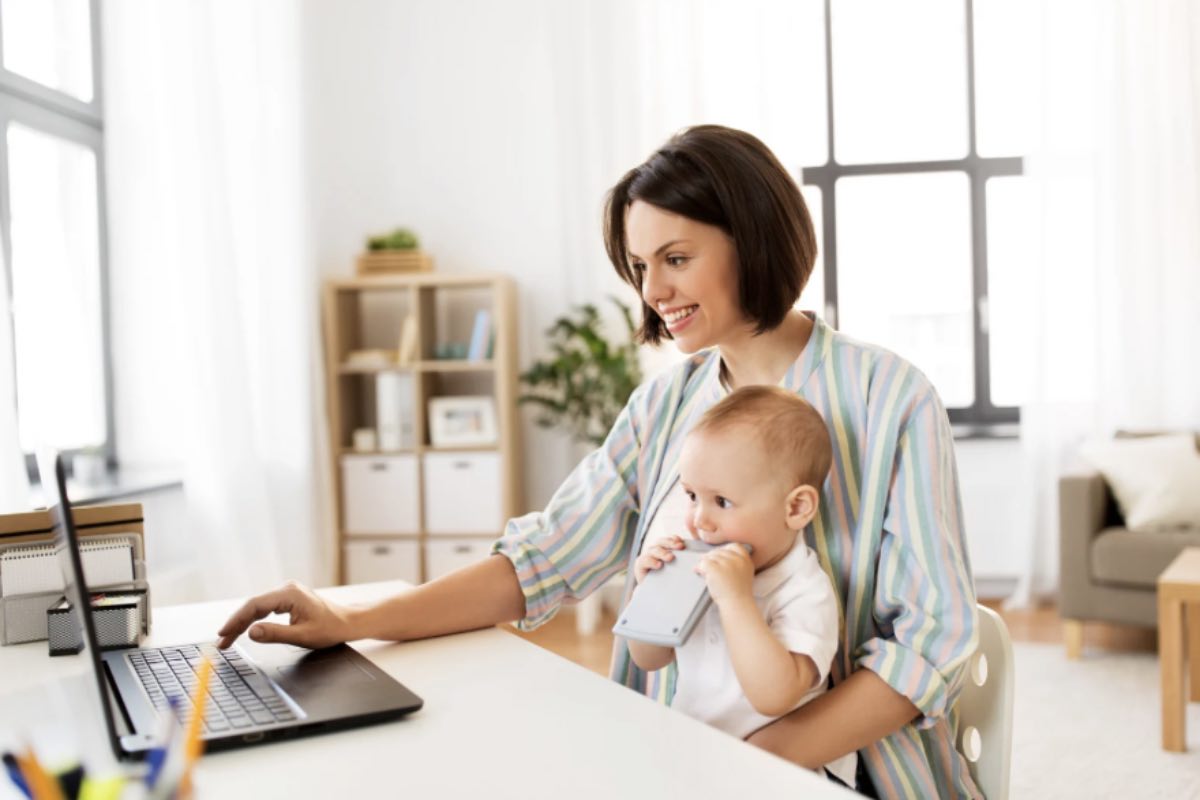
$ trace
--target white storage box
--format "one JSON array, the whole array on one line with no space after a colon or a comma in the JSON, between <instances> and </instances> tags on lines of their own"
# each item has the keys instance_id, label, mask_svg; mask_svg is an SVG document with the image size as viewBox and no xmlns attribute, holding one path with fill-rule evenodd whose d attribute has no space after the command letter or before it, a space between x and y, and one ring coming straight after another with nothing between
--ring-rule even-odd
<instances>
[{"instance_id":1,"label":"white storage box","mask_svg":"<svg viewBox=\"0 0 1200 800\"><path fill-rule=\"evenodd\" d=\"M350 542L345 545L346 581L351 584L401 579L414 584L420 583L420 558L419 543L414 540L392 541L362 541Z\"/></svg>"},{"instance_id":2,"label":"white storage box","mask_svg":"<svg viewBox=\"0 0 1200 800\"><path fill-rule=\"evenodd\" d=\"M426 580L433 580L462 567L479 561L487 556L491 548L492 540L476 539L461 539L446 538L427 541L425 545L426 565Z\"/></svg>"},{"instance_id":3,"label":"white storage box","mask_svg":"<svg viewBox=\"0 0 1200 800\"><path fill-rule=\"evenodd\" d=\"M398 534L417 533L419 529L417 458L413 455L370 456L366 455L347 455L342 457L343 501L343 525L346 535L365 534Z\"/></svg>"},{"instance_id":4,"label":"white storage box","mask_svg":"<svg viewBox=\"0 0 1200 800\"><path fill-rule=\"evenodd\" d=\"M483 534L500 535L506 521L503 516L502 489L499 454L494 452L428 453L424 459L424 487L426 532L432 535Z\"/></svg>"}]
</instances>

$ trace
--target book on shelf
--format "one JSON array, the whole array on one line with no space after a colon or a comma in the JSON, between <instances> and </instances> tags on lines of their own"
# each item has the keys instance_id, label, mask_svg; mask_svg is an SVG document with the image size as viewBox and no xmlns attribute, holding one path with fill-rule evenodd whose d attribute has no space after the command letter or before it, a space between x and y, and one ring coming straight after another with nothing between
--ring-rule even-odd
<instances>
[{"instance_id":1,"label":"book on shelf","mask_svg":"<svg viewBox=\"0 0 1200 800\"><path fill-rule=\"evenodd\" d=\"M415 314L407 314L401 325L399 344L396 361L401 365L408 365L417 360L417 322Z\"/></svg>"},{"instance_id":2,"label":"book on shelf","mask_svg":"<svg viewBox=\"0 0 1200 800\"><path fill-rule=\"evenodd\" d=\"M486 309L480 309L476 314L467 354L467 360L484 360L490 355L490 344L492 336L492 324L490 311Z\"/></svg>"},{"instance_id":3,"label":"book on shelf","mask_svg":"<svg viewBox=\"0 0 1200 800\"><path fill-rule=\"evenodd\" d=\"M376 424L378 449L382 452L392 452L413 447L415 443L414 383L412 374L396 371L383 371L376 376Z\"/></svg>"}]
</instances>

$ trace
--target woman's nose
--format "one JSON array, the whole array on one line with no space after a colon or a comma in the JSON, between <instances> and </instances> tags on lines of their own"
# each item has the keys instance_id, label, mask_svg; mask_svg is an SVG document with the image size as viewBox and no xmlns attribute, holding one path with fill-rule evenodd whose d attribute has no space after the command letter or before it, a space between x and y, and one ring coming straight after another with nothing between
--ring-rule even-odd
<instances>
[{"instance_id":1,"label":"woman's nose","mask_svg":"<svg viewBox=\"0 0 1200 800\"><path fill-rule=\"evenodd\" d=\"M641 293L644 301L649 306L657 310L660 303L668 299L670 290L665 281L664 271L649 263L644 269Z\"/></svg>"}]
</instances>

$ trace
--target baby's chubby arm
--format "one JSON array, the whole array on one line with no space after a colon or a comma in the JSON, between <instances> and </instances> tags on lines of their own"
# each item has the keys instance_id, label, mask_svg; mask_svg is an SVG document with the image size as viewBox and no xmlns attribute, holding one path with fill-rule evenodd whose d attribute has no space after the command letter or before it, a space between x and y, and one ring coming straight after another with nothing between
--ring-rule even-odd
<instances>
[{"instance_id":1,"label":"baby's chubby arm","mask_svg":"<svg viewBox=\"0 0 1200 800\"><path fill-rule=\"evenodd\" d=\"M682 549L685 545L680 537L676 536L661 540L647 547L635 561L634 570L636 584L640 584L648 572L659 569L667 562L674 560L673 550ZM668 665L675 660L674 648L654 645L634 640L628 640L630 654L634 662L644 671L655 671Z\"/></svg>"},{"instance_id":2,"label":"baby's chubby arm","mask_svg":"<svg viewBox=\"0 0 1200 800\"><path fill-rule=\"evenodd\" d=\"M765 716L778 717L790 711L817 683L821 674L812 658L807 655L791 652L774 636L756 603L753 594L754 565L746 551L740 545L728 545L708 554L697 568L705 576L710 594L718 607L733 666L744 694L756 710Z\"/></svg>"}]
</instances>

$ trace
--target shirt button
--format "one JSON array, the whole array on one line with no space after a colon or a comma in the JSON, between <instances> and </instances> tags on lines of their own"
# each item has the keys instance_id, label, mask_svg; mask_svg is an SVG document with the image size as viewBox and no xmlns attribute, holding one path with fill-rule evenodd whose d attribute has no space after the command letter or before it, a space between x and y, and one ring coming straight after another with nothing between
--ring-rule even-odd
<instances>
[{"instance_id":1,"label":"shirt button","mask_svg":"<svg viewBox=\"0 0 1200 800\"><path fill-rule=\"evenodd\" d=\"M716 645L718 641L718 636L714 633L709 635L709 640L710 644Z\"/></svg>"}]
</instances>

